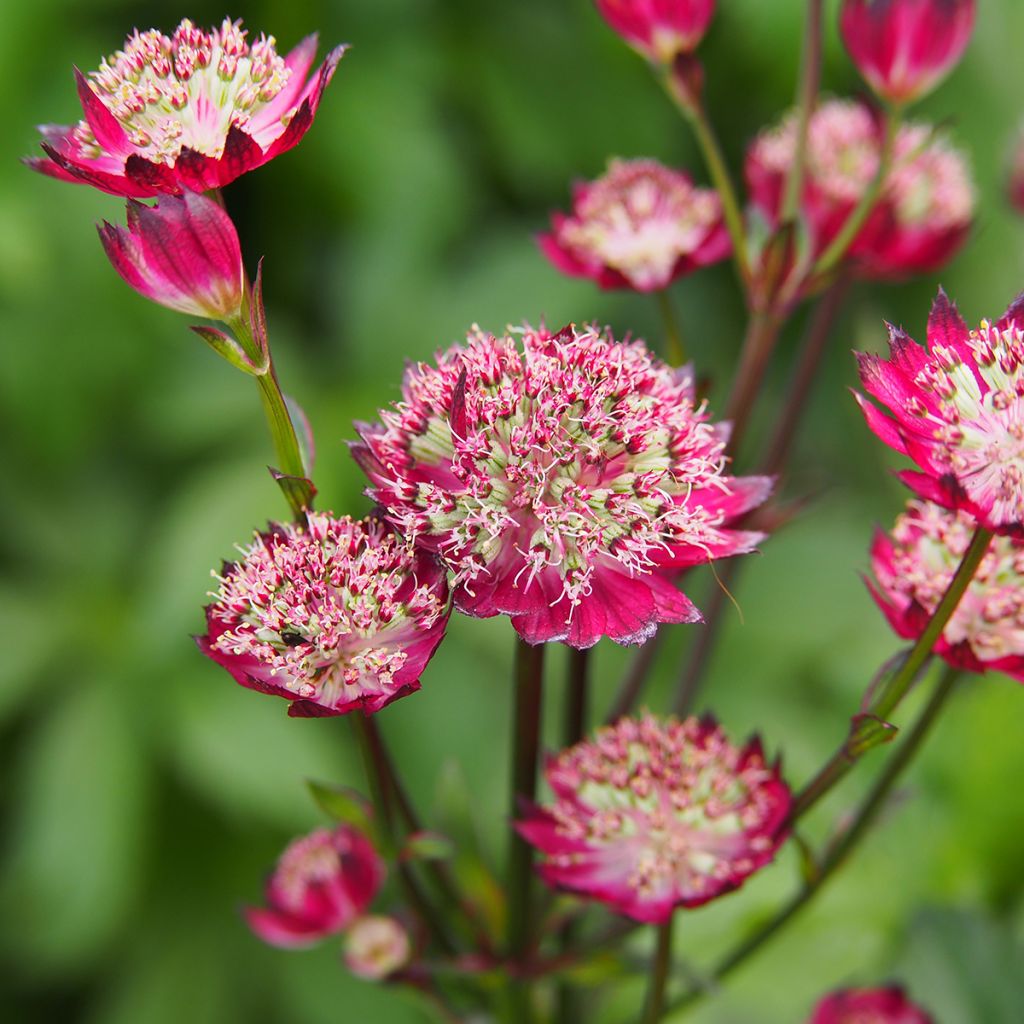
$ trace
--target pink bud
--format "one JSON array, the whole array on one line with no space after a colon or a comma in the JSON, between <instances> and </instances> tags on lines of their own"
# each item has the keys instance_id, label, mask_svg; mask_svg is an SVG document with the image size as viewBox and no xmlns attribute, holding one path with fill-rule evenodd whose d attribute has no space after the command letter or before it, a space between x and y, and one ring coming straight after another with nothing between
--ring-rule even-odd
<instances>
[{"instance_id":1,"label":"pink bud","mask_svg":"<svg viewBox=\"0 0 1024 1024\"><path fill-rule=\"evenodd\" d=\"M851 989L836 992L824 998L815 1008L808 1024L857 1024L870 1021L879 1024L932 1024L932 1018L919 1007L911 1002L897 986L877 989Z\"/></svg>"},{"instance_id":2,"label":"pink bud","mask_svg":"<svg viewBox=\"0 0 1024 1024\"><path fill-rule=\"evenodd\" d=\"M840 31L849 54L863 76L879 96L893 103L902 104L919 99L935 88L962 56L972 32L975 15L975 0L844 0L840 13Z\"/></svg>"},{"instance_id":3,"label":"pink bud","mask_svg":"<svg viewBox=\"0 0 1024 1024\"><path fill-rule=\"evenodd\" d=\"M240 314L244 292L242 260L237 232L229 216L217 202L195 193L186 192L182 197L167 196L151 207L131 199L127 205L127 228L116 227L105 221L99 228L100 239L113 266L126 282L141 294L164 306L191 315L226 321Z\"/></svg>"},{"instance_id":4,"label":"pink bud","mask_svg":"<svg viewBox=\"0 0 1024 1024\"><path fill-rule=\"evenodd\" d=\"M361 918L353 924L346 935L344 957L346 965L353 974L368 980L380 980L394 973L408 962L411 950L408 933L398 921L392 917L372 915Z\"/></svg>"},{"instance_id":5,"label":"pink bud","mask_svg":"<svg viewBox=\"0 0 1024 1024\"><path fill-rule=\"evenodd\" d=\"M715 9L715 0L595 0L598 10L611 27L632 47L650 60L668 65L679 54L692 52L704 36Z\"/></svg>"}]
</instances>

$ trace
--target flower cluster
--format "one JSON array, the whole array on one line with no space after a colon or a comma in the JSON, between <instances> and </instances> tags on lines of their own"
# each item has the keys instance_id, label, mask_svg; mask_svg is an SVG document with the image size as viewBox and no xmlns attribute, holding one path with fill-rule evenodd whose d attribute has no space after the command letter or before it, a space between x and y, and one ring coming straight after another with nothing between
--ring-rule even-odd
<instances>
[{"instance_id":1,"label":"flower cluster","mask_svg":"<svg viewBox=\"0 0 1024 1024\"><path fill-rule=\"evenodd\" d=\"M478 330L436 358L436 365L417 364L407 370L400 404L381 413L382 424L363 425L354 453L373 483L369 493L382 506L388 519L412 542L438 552L454 573L454 602L459 611L478 616L509 614L520 635L530 643L558 640L585 649L605 635L621 643L644 642L662 622L693 622L700 613L670 581L668 572L716 558L751 551L761 535L727 528L730 522L765 499L771 484L766 478L735 478L725 475L725 430L709 423L704 405L696 402L690 370L674 370L652 357L642 341L617 342L609 335L569 327L558 333L524 327L518 336L496 337Z\"/></svg>"},{"instance_id":2,"label":"flower cluster","mask_svg":"<svg viewBox=\"0 0 1024 1024\"><path fill-rule=\"evenodd\" d=\"M835 992L824 998L814 1010L807 1024L932 1024L932 1017L909 1000L900 988L891 987L876 989L852 989Z\"/></svg>"},{"instance_id":3,"label":"flower cluster","mask_svg":"<svg viewBox=\"0 0 1024 1024\"><path fill-rule=\"evenodd\" d=\"M720 198L714 190L695 187L688 176L651 160L612 160L603 178L575 185L572 215L552 214L552 233L540 236L540 247L556 267L567 274L589 277L605 288L631 288L638 291L662 290L676 278L727 257L732 246L723 222Z\"/></svg>"},{"instance_id":4,"label":"flower cluster","mask_svg":"<svg viewBox=\"0 0 1024 1024\"><path fill-rule=\"evenodd\" d=\"M964 509L986 528L1002 533L1020 533L1024 521L1024 301L1017 299L997 322L983 321L978 329L969 330L956 308L940 290L927 325L927 349L912 341L901 329L890 327L890 358L859 354L860 378L867 393L892 411L891 418L863 399L858 399L869 425L882 441L913 460L920 471L903 471L899 477L920 496L952 509Z\"/></svg>"},{"instance_id":5,"label":"flower cluster","mask_svg":"<svg viewBox=\"0 0 1024 1024\"><path fill-rule=\"evenodd\" d=\"M657 63L670 64L677 55L689 53L695 49L703 37L715 11L716 0L596 0L597 8L610 26L632 47L648 59Z\"/></svg>"},{"instance_id":6,"label":"flower cluster","mask_svg":"<svg viewBox=\"0 0 1024 1024\"><path fill-rule=\"evenodd\" d=\"M245 687L282 696L293 702L288 713L294 716L338 715L358 708L368 714L419 688L419 677L444 635L449 609L444 569L425 550L412 551L381 522L374 519L361 522L309 512L307 525L280 524L257 536L238 561L225 566L207 613L208 634L198 639L201 649Z\"/></svg>"},{"instance_id":7,"label":"flower cluster","mask_svg":"<svg viewBox=\"0 0 1024 1024\"><path fill-rule=\"evenodd\" d=\"M267 908L246 908L246 920L256 935L268 944L288 948L301 948L346 930L364 913L382 884L385 873L384 865L369 839L353 827L341 825L331 830L321 828L292 842L283 852L266 887Z\"/></svg>"},{"instance_id":8,"label":"flower cluster","mask_svg":"<svg viewBox=\"0 0 1024 1024\"><path fill-rule=\"evenodd\" d=\"M767 766L758 739L738 748L730 744L722 729L712 719L660 720L648 714L640 719L625 718L549 760L545 775L556 801L550 806L535 809L517 826L522 836L546 855L539 869L546 883L600 900L635 920L656 923L667 921L676 906L695 907L739 886L748 876L773 859L790 806L790 795L777 766Z\"/></svg>"},{"instance_id":9,"label":"flower cluster","mask_svg":"<svg viewBox=\"0 0 1024 1024\"><path fill-rule=\"evenodd\" d=\"M225 19L220 28L203 31L186 18L169 37L155 29L135 33L89 77L75 72L84 118L72 127L49 125L40 128L47 157L28 161L36 170L64 180L84 182L116 195L144 197L218 188L295 146L311 125L323 93L345 48L333 49L317 72L307 79L316 54L317 38L309 37L283 58L276 53L275 38L262 35L250 44L240 21Z\"/></svg>"}]
</instances>

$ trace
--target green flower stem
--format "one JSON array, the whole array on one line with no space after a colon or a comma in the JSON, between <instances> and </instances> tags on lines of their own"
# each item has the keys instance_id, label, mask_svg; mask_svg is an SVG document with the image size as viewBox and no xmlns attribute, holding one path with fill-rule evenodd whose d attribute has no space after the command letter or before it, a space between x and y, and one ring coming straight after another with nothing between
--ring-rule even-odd
<instances>
[{"instance_id":1,"label":"green flower stem","mask_svg":"<svg viewBox=\"0 0 1024 1024\"><path fill-rule=\"evenodd\" d=\"M672 937L674 914L664 923L657 928L657 944L652 966L647 996L641 1024L654 1024L661 1019L664 1010L667 982L671 966Z\"/></svg>"},{"instance_id":2,"label":"green flower stem","mask_svg":"<svg viewBox=\"0 0 1024 1024\"><path fill-rule=\"evenodd\" d=\"M812 900L858 845L883 808L896 782L916 754L954 689L961 674L957 669L947 668L929 701L909 734L899 742L889 761L862 804L849 828L828 848L813 879L774 917L716 965L703 986L694 988L669 1005L669 1013L687 1008L698 1002L729 974L745 962L774 936Z\"/></svg>"},{"instance_id":3,"label":"green flower stem","mask_svg":"<svg viewBox=\"0 0 1024 1024\"><path fill-rule=\"evenodd\" d=\"M727 403L724 417L732 426L729 444L730 453L735 454L739 449L746 430L753 407L761 388L767 367L783 324L782 318L769 311L759 310L751 314L740 355L740 360Z\"/></svg>"},{"instance_id":4,"label":"green flower stem","mask_svg":"<svg viewBox=\"0 0 1024 1024\"><path fill-rule=\"evenodd\" d=\"M633 656L628 669L605 719L605 724L612 724L630 711L642 694L657 656L665 639L665 629L659 629L652 638L645 642Z\"/></svg>"},{"instance_id":5,"label":"green flower stem","mask_svg":"<svg viewBox=\"0 0 1024 1024\"><path fill-rule=\"evenodd\" d=\"M679 321L667 288L656 292L657 297L663 321L667 361L673 366L681 366L686 360L687 356Z\"/></svg>"},{"instance_id":6,"label":"green flower stem","mask_svg":"<svg viewBox=\"0 0 1024 1024\"><path fill-rule=\"evenodd\" d=\"M507 867L507 957L517 967L525 958L531 942L532 913L531 896L532 868L532 847L520 837L511 824L518 815L520 803L535 801L540 741L544 645L531 646L517 636L515 651L515 707L513 721L510 809L510 842ZM508 1018L511 1024L528 1024L532 1017L529 984L512 969L508 979Z\"/></svg>"},{"instance_id":7,"label":"green flower stem","mask_svg":"<svg viewBox=\"0 0 1024 1024\"><path fill-rule=\"evenodd\" d=\"M902 664L868 708L867 714L885 721L903 700L955 610L988 549L992 536L991 532L979 525L944 595L921 635ZM815 777L795 798L789 821L794 822L806 813L848 773L860 758L861 754L851 749L847 740Z\"/></svg>"}]
</instances>

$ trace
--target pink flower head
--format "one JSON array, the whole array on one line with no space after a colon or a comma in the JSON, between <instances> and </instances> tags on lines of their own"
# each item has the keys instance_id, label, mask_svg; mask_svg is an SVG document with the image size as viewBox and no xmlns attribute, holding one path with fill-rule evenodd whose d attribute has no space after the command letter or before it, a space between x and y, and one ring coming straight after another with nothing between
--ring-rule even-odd
<instances>
[{"instance_id":1,"label":"pink flower head","mask_svg":"<svg viewBox=\"0 0 1024 1024\"><path fill-rule=\"evenodd\" d=\"M817 1005L808 1024L932 1024L932 1017L908 1000L901 989L897 987L875 989L851 989L836 992L826 997Z\"/></svg>"},{"instance_id":2,"label":"pink flower head","mask_svg":"<svg viewBox=\"0 0 1024 1024\"><path fill-rule=\"evenodd\" d=\"M840 30L845 45L855 65L874 91L881 97L893 103L902 104L919 99L935 88L961 58L972 32L975 15L975 0L843 0L840 15Z\"/></svg>"},{"instance_id":3,"label":"pink flower head","mask_svg":"<svg viewBox=\"0 0 1024 1024\"><path fill-rule=\"evenodd\" d=\"M84 118L74 126L45 125L40 128L47 157L27 161L37 170L63 180L87 183L114 195L145 197L219 188L297 145L312 123L322 96L345 49L334 48L319 69L307 80L317 50L316 36L309 36L284 58L277 55L274 37L262 35L250 43L240 21L225 19L219 29L201 30L185 18L170 38L155 29L129 36L123 48L102 62L99 70L87 76L75 71Z\"/></svg>"},{"instance_id":4,"label":"pink flower head","mask_svg":"<svg viewBox=\"0 0 1024 1024\"><path fill-rule=\"evenodd\" d=\"M208 634L198 639L200 649L244 686L292 700L289 715L300 717L338 715L360 708L367 715L420 688L419 678L444 635L449 612L445 571L429 553L413 551L379 520L356 521L310 512L307 525L274 524L243 551L241 560L225 566L207 613Z\"/></svg>"},{"instance_id":5,"label":"pink flower head","mask_svg":"<svg viewBox=\"0 0 1024 1024\"><path fill-rule=\"evenodd\" d=\"M349 825L340 825L332 830L322 828L290 843L281 856L266 886L266 908L247 907L245 914L249 926L259 938L271 945L287 948L301 948L343 931L365 911L381 886L385 872L383 863L368 838Z\"/></svg>"},{"instance_id":6,"label":"pink flower head","mask_svg":"<svg viewBox=\"0 0 1024 1024\"><path fill-rule=\"evenodd\" d=\"M572 275L591 278L604 288L629 288L644 292L662 289L678 277L727 257L732 246L723 222L721 203L715 190L696 188L686 174L670 169L653 160L612 160L604 177L575 186L572 215L552 214L552 232L539 238L542 250L559 270Z\"/></svg>"},{"instance_id":7,"label":"pink flower head","mask_svg":"<svg viewBox=\"0 0 1024 1024\"><path fill-rule=\"evenodd\" d=\"M661 64L670 64L678 54L692 52L701 41L715 10L715 0L595 0L598 10L607 23L632 47L648 59Z\"/></svg>"},{"instance_id":8,"label":"pink flower head","mask_svg":"<svg viewBox=\"0 0 1024 1024\"><path fill-rule=\"evenodd\" d=\"M894 145L893 163L878 204L849 247L849 260L861 277L887 280L935 270L950 259L969 233L976 198L964 156L929 126L912 124L901 127ZM861 102L834 99L823 102L810 117L807 141L807 169L799 209L810 233L814 257L822 254L839 233L877 174L883 146L881 126L874 112ZM788 172L796 158L798 123L792 112L779 125L761 133L748 150L745 174L753 203L771 225L778 224Z\"/></svg>"},{"instance_id":9,"label":"pink flower head","mask_svg":"<svg viewBox=\"0 0 1024 1024\"><path fill-rule=\"evenodd\" d=\"M946 591L975 533L975 520L965 512L946 509L929 502L911 501L890 535L877 531L871 553L874 580L868 587L895 632L906 640L919 638ZM1005 672L1024 683L1024 539L999 535L991 541L989 549L934 649L950 664L978 673L991 669Z\"/></svg>"},{"instance_id":10,"label":"pink flower head","mask_svg":"<svg viewBox=\"0 0 1024 1024\"><path fill-rule=\"evenodd\" d=\"M625 718L548 760L545 777L556 798L551 806L535 808L516 826L524 839L546 855L538 870L548 884L598 899L619 912L641 922L664 923L677 906L695 907L740 886L748 876L771 861L784 836L782 827L790 808L790 791L780 777L778 765L768 767L757 738L742 748L731 746L721 728L711 719L661 720L648 714L639 719Z\"/></svg>"},{"instance_id":11,"label":"pink flower head","mask_svg":"<svg viewBox=\"0 0 1024 1024\"><path fill-rule=\"evenodd\" d=\"M384 979L407 964L411 954L411 947L408 931L393 917L372 915L360 918L350 928L345 938L344 960L346 965L353 974L366 980L374 981Z\"/></svg>"},{"instance_id":12,"label":"pink flower head","mask_svg":"<svg viewBox=\"0 0 1024 1024\"><path fill-rule=\"evenodd\" d=\"M1024 297L1018 298L995 324L983 320L979 328L969 331L954 304L940 291L929 317L926 350L890 324L890 359L858 353L860 378L867 393L892 411L889 417L858 395L867 423L883 442L913 460L920 470L900 472L900 478L920 496L949 508L965 510L982 525L995 532L1020 534L1024 523Z\"/></svg>"},{"instance_id":13,"label":"pink flower head","mask_svg":"<svg viewBox=\"0 0 1024 1024\"><path fill-rule=\"evenodd\" d=\"M238 236L231 219L218 203L192 192L185 192L181 197L167 196L151 207L130 199L127 208L127 228L116 227L105 221L99 228L100 239L112 264L121 277L139 293L160 304L190 315L226 320L239 315L244 297L243 268Z\"/></svg>"},{"instance_id":14,"label":"pink flower head","mask_svg":"<svg viewBox=\"0 0 1024 1024\"><path fill-rule=\"evenodd\" d=\"M725 475L726 430L709 424L704 404L696 402L690 370L674 370L653 357L641 341L617 343L610 335L568 327L556 334L527 327L501 338L474 329L465 343L438 354L435 365L414 364L406 373L400 403L381 414L382 425L363 426L353 452L373 484L368 493L382 505L389 520L412 542L437 551L454 573L454 602L463 613L484 617L507 613L526 642L562 641L582 650L606 635L621 643L640 643L652 636L658 622L696 622L700 612L669 580L669 574L684 567L751 550L763 535L726 528L728 523L765 499L772 482L766 478L736 478Z\"/></svg>"}]
</instances>

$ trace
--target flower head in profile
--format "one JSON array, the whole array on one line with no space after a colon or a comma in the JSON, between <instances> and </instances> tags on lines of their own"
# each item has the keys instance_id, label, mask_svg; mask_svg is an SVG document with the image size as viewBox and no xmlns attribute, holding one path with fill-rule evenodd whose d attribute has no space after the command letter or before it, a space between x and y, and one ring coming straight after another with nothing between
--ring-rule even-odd
<instances>
[{"instance_id":1,"label":"flower head in profile","mask_svg":"<svg viewBox=\"0 0 1024 1024\"><path fill-rule=\"evenodd\" d=\"M327 716L359 710L370 714L420 687L420 676L444 635L449 609L445 572L430 553L412 550L383 523L373 518L362 522L310 512L307 525L275 524L243 550L241 559L225 566L207 613L207 634L197 639L201 649L244 686L291 700L290 716Z\"/></svg>"},{"instance_id":2,"label":"flower head in profile","mask_svg":"<svg viewBox=\"0 0 1024 1024\"><path fill-rule=\"evenodd\" d=\"M851 989L834 992L820 1001L807 1024L932 1024L932 1017L909 1000L898 986L874 989Z\"/></svg>"},{"instance_id":3,"label":"flower head in profile","mask_svg":"<svg viewBox=\"0 0 1024 1024\"><path fill-rule=\"evenodd\" d=\"M408 540L437 552L454 572L454 604L464 613L483 617L507 613L526 642L563 641L579 649L591 646L603 635L624 644L644 642L661 622L693 622L700 617L695 607L670 581L670 574L684 567L751 550L762 535L730 529L728 524L766 498L771 482L765 478L736 478L726 475L725 430L709 423L705 405L696 400L690 370L674 370L653 357L641 341L619 342L592 329L567 328L556 334L527 327L501 338L476 329L465 342L437 355L435 364L409 367L398 405L381 413L381 424L363 426L353 453L372 481L369 493Z\"/></svg>"},{"instance_id":4,"label":"flower head in profile","mask_svg":"<svg viewBox=\"0 0 1024 1024\"><path fill-rule=\"evenodd\" d=\"M285 948L301 948L343 931L365 912L383 882L385 871L383 863L370 841L363 833L348 825L340 825L333 829L321 828L290 843L281 856L266 886L266 907L250 907L244 912L249 926L258 937L269 944Z\"/></svg>"},{"instance_id":5,"label":"flower head in profile","mask_svg":"<svg viewBox=\"0 0 1024 1024\"><path fill-rule=\"evenodd\" d=\"M691 53L703 38L715 10L716 0L595 0L597 8L607 23L632 47L648 59L657 63L670 64L677 55Z\"/></svg>"},{"instance_id":6,"label":"flower head in profile","mask_svg":"<svg viewBox=\"0 0 1024 1024\"><path fill-rule=\"evenodd\" d=\"M756 738L740 748L731 745L721 728L710 719L659 719L649 714L639 719L625 718L548 760L545 776L555 798L553 804L533 809L516 825L521 835L545 855L538 871L548 884L602 901L618 912L642 922L664 923L677 906L695 907L738 887L750 875L771 861L784 837L782 828L790 808L790 793L776 766L768 766Z\"/></svg>"},{"instance_id":7,"label":"flower head in profile","mask_svg":"<svg viewBox=\"0 0 1024 1024\"><path fill-rule=\"evenodd\" d=\"M972 33L976 7L975 0L843 0L840 15L840 29L843 41L855 65L876 94L891 103L904 104L919 99L934 89L961 58Z\"/></svg>"},{"instance_id":8,"label":"flower head in profile","mask_svg":"<svg viewBox=\"0 0 1024 1024\"><path fill-rule=\"evenodd\" d=\"M360 918L352 924L345 937L344 961L349 970L358 977L373 981L384 979L407 964L411 954L411 945L408 932L400 922L392 917L380 915L369 915Z\"/></svg>"},{"instance_id":9,"label":"flower head in profile","mask_svg":"<svg viewBox=\"0 0 1024 1024\"><path fill-rule=\"evenodd\" d=\"M890 326L890 358L858 354L860 378L867 393L892 412L890 417L858 395L858 400L871 429L884 442L915 462L919 470L901 472L899 477L921 497L952 509L964 509L986 528L996 532L1020 534L1024 523L1024 298L1018 298L997 322L983 321L978 329L969 330L953 303L940 290L927 325L927 349L914 342L900 329Z\"/></svg>"},{"instance_id":10,"label":"flower head in profile","mask_svg":"<svg viewBox=\"0 0 1024 1024\"><path fill-rule=\"evenodd\" d=\"M128 200L126 229L104 222L99 229L100 238L109 259L120 276L139 293L162 305L191 315L226 320L240 315L244 294L243 265L237 233L230 218L219 204L196 193L186 192L180 197L167 195L152 207L133 200Z\"/></svg>"},{"instance_id":11,"label":"flower head in profile","mask_svg":"<svg viewBox=\"0 0 1024 1024\"><path fill-rule=\"evenodd\" d=\"M591 278L604 288L630 288L643 292L663 289L673 280L700 267L716 262L729 255L731 244L724 225L720 199L714 190L695 187L687 174L667 168L655 160L612 160L604 177L575 186L572 214L553 213L551 233L539 237L541 248L555 266L566 273Z\"/></svg>"},{"instance_id":12,"label":"flower head in profile","mask_svg":"<svg viewBox=\"0 0 1024 1024\"><path fill-rule=\"evenodd\" d=\"M918 639L942 599L975 533L975 521L968 513L946 509L929 502L911 501L890 534L878 531L870 553L874 580L868 587L896 633L906 639ZM999 535L991 540L987 553L934 648L937 654L954 666L981 673L988 669L1000 670L1024 682L1024 539Z\"/></svg>"},{"instance_id":13,"label":"flower head in profile","mask_svg":"<svg viewBox=\"0 0 1024 1024\"><path fill-rule=\"evenodd\" d=\"M41 129L46 157L27 161L37 170L63 180L86 183L118 196L145 197L219 188L297 145L312 123L324 91L345 49L334 48L317 71L308 78L316 53L317 37L309 36L283 58L277 53L274 37L263 35L251 42L240 21L225 19L220 27L204 31L185 18L170 37L157 30L135 31L120 49L87 76L75 71L84 118L73 126L44 125Z\"/></svg>"}]
</instances>

